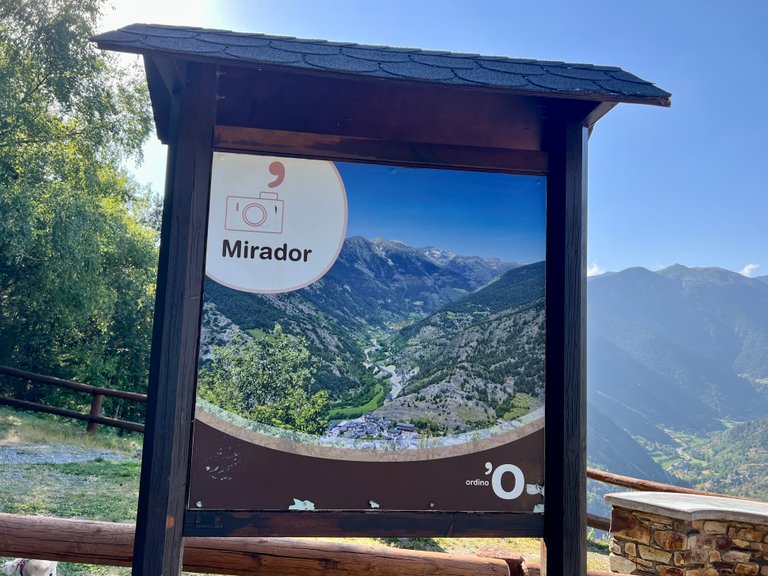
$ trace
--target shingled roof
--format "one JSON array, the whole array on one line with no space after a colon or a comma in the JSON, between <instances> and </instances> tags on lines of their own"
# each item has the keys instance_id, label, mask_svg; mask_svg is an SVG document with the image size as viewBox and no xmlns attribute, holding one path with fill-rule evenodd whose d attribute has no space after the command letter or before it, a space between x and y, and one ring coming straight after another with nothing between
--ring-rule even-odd
<instances>
[{"instance_id":1,"label":"shingled roof","mask_svg":"<svg viewBox=\"0 0 768 576\"><path fill-rule=\"evenodd\" d=\"M619 68L552 61L528 60L465 54L303 39L197 28L146 24L133 24L115 31L103 33L93 38L100 48L143 54L164 54L191 59L245 65L264 65L286 69L308 70L366 77L499 89L519 94L583 99L607 102L628 102L670 106L671 94Z\"/></svg>"}]
</instances>

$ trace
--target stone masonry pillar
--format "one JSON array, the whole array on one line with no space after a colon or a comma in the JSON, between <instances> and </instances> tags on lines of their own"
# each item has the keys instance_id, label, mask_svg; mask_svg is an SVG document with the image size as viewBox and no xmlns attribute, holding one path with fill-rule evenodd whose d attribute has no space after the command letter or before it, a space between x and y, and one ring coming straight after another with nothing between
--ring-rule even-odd
<instances>
[{"instance_id":1,"label":"stone masonry pillar","mask_svg":"<svg viewBox=\"0 0 768 576\"><path fill-rule=\"evenodd\" d=\"M611 571L627 574L662 576L768 576L768 503L729 498L655 492L627 492L605 495L606 502L612 505L611 526L610 565Z\"/></svg>"}]
</instances>

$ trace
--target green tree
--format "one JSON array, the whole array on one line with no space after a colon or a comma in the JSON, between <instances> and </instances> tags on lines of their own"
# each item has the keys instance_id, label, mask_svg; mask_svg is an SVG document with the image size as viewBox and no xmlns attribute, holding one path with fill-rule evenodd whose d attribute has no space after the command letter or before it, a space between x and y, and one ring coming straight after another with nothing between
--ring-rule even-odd
<instances>
[{"instance_id":1,"label":"green tree","mask_svg":"<svg viewBox=\"0 0 768 576\"><path fill-rule=\"evenodd\" d=\"M0 363L110 387L135 390L145 387L149 353L157 248L156 231L143 223L149 210L147 193L128 176L123 164L129 159L140 160L142 146L151 131L151 115L145 85L137 69L126 69L95 48L88 38L94 34L101 6L100 0L0 0ZM21 390L22 395L63 403L54 391ZM127 408L120 405L111 407L125 417Z\"/></svg>"},{"instance_id":2,"label":"green tree","mask_svg":"<svg viewBox=\"0 0 768 576\"><path fill-rule=\"evenodd\" d=\"M315 369L305 339L285 334L277 323L273 331L260 339L235 338L228 345L214 348L212 358L199 372L198 383L198 394L205 399L225 409L255 421L278 427L314 434L322 434L327 427L328 392L323 390L312 394L313 376Z\"/></svg>"}]
</instances>

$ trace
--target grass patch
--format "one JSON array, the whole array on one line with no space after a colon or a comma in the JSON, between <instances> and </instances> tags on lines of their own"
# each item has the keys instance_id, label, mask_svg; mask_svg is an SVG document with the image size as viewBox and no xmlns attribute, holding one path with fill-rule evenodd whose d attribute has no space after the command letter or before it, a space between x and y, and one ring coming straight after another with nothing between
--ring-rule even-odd
<instances>
[{"instance_id":1,"label":"grass patch","mask_svg":"<svg viewBox=\"0 0 768 576\"><path fill-rule=\"evenodd\" d=\"M267 334L263 329L257 328L252 328L254 329L250 329L246 330L247 333L256 340L261 340L265 338Z\"/></svg>"},{"instance_id":2,"label":"grass patch","mask_svg":"<svg viewBox=\"0 0 768 576\"><path fill-rule=\"evenodd\" d=\"M330 420L341 420L345 419L356 418L374 410L379 406L384 396L384 387L378 383L376 385L376 391L373 397L364 405L339 408L334 408L330 410L328 416Z\"/></svg>"},{"instance_id":3,"label":"grass patch","mask_svg":"<svg viewBox=\"0 0 768 576\"><path fill-rule=\"evenodd\" d=\"M4 486L0 494L0 511L7 513L35 515L49 515L61 517L78 517L111 522L135 522L139 483L140 461L95 461L72 464L37 464L7 465L0 468L0 485Z\"/></svg>"},{"instance_id":4,"label":"grass patch","mask_svg":"<svg viewBox=\"0 0 768 576\"><path fill-rule=\"evenodd\" d=\"M519 418L531 412L534 405L535 399L529 394L520 392L514 395L507 411L503 415L503 419L509 421Z\"/></svg>"},{"instance_id":5,"label":"grass patch","mask_svg":"<svg viewBox=\"0 0 768 576\"><path fill-rule=\"evenodd\" d=\"M82 517L90 519L117 522L130 522L135 520L140 468L138 457L116 461L97 458L91 461L63 464L42 463L6 464L0 468L0 511L7 513L50 515L64 517ZM79 423L67 423L47 415L31 414L4 408L0 412L0 444L7 446L22 445L64 445L76 450L108 451L123 456L135 456L143 436L136 434L120 436L101 429L98 434L88 435Z\"/></svg>"},{"instance_id":6,"label":"grass patch","mask_svg":"<svg viewBox=\"0 0 768 576\"><path fill-rule=\"evenodd\" d=\"M130 432L125 432L120 436L116 430L102 425L96 434L86 434L86 423L77 423L54 416L43 414L28 413L4 407L0 409L0 444L6 445L25 444L65 444L88 448L115 451L127 455L136 453L143 443L143 434Z\"/></svg>"}]
</instances>

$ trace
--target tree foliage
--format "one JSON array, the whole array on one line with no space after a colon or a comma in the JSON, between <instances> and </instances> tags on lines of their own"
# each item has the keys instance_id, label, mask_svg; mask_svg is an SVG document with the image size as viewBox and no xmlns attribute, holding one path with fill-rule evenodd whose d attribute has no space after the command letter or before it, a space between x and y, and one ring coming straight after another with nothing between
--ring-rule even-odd
<instances>
[{"instance_id":1,"label":"tree foliage","mask_svg":"<svg viewBox=\"0 0 768 576\"><path fill-rule=\"evenodd\" d=\"M123 162L128 158L140 159L142 146L151 131L151 115L145 85L137 70L123 68L96 49L89 40L99 19L100 0L1 0L0 5L0 363L114 388L139 390L145 385L149 354L156 259L156 232L142 222L149 207L146 190L142 190L126 173ZM39 398L43 392L27 391L27 397Z\"/></svg>"},{"instance_id":2,"label":"tree foliage","mask_svg":"<svg viewBox=\"0 0 768 576\"><path fill-rule=\"evenodd\" d=\"M68 151L83 158L118 163L125 155L140 156L142 146L149 132L151 120L146 91L138 74L120 70L114 58L98 51L88 37L93 35L100 13L102 0L15 0L0 2L0 148L3 152L2 165L4 177L63 176L94 178L99 170L87 170L88 166L61 164L72 159ZM53 153L55 158L40 157L41 152ZM36 156L36 163L18 162Z\"/></svg>"},{"instance_id":3,"label":"tree foliage","mask_svg":"<svg viewBox=\"0 0 768 576\"><path fill-rule=\"evenodd\" d=\"M225 409L255 421L278 427L314 434L322 434L327 427L328 391L322 391L312 394L314 367L305 339L284 333L278 323L271 333L259 339L234 338L228 345L214 348L211 361L200 370L198 380L198 393L205 399Z\"/></svg>"}]
</instances>

